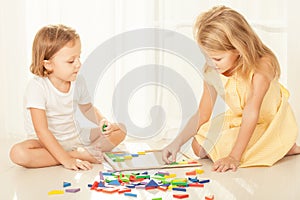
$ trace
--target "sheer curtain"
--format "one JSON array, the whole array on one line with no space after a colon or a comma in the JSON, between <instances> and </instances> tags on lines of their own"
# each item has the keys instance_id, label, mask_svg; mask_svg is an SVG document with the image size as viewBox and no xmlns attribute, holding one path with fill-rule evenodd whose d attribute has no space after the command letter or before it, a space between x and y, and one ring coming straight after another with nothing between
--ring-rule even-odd
<instances>
[{"instance_id":1,"label":"sheer curtain","mask_svg":"<svg viewBox=\"0 0 300 200\"><path fill-rule=\"evenodd\" d=\"M0 89L2 92L0 100L0 136L5 136L13 134L18 134L22 135L23 129L22 100L24 89L24 84L27 78L27 61L26 63L27 55L26 49L25 12L25 2L21 0L15 0L11 1L1 1L0 4L0 73Z\"/></svg>"},{"instance_id":2,"label":"sheer curtain","mask_svg":"<svg viewBox=\"0 0 300 200\"><path fill-rule=\"evenodd\" d=\"M0 6L1 11L0 52L0 87L3 93L0 103L0 129L3 135L13 135L19 137L25 136L23 128L22 98L26 83L30 77L29 69L31 54L31 47L34 35L44 25L61 23L75 28L82 38L82 64L86 61L95 49L111 38L127 31L153 27L174 31L192 40L192 26L197 15L215 5L223 4L231 7L241 12L253 26L262 39L275 53L278 57L282 67L282 80L283 84L288 84L287 55L287 3L283 0L272 0L263 1L255 0L250 2L235 0L230 1L218 0L199 1L189 0L185 1L179 0L88 0L84 2L68 0L14 0L6 2L1 1ZM148 64L165 66L175 71L183 77L191 88L195 96L196 101L199 101L202 89L202 79L185 60L171 53L156 49L142 49L138 51L130 52L111 62L105 73L98 82L97 90L93 92L94 103L107 118L114 120L115 116L112 110L113 92L119 81L135 69ZM151 108L157 104L165 110L166 121L155 137L169 135L174 138L181 123L189 117L182 118L182 106L178 100L177 94L172 93L172 89L156 84L142 85L132 92L130 99L124 99L128 104L128 114L134 124L139 127L145 127L152 123L153 119L150 115ZM162 81L166 80L168 70L164 69L153 72L157 75L157 80ZM178 83L174 79L171 87L178 87ZM142 74L146 79L148 74Z\"/></svg>"}]
</instances>

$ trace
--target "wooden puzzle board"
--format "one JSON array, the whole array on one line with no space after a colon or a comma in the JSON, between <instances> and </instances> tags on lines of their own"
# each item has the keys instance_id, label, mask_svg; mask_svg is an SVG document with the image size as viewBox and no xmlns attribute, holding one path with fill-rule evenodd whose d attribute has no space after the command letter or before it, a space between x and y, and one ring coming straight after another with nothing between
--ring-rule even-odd
<instances>
[{"instance_id":1,"label":"wooden puzzle board","mask_svg":"<svg viewBox=\"0 0 300 200\"><path fill-rule=\"evenodd\" d=\"M113 169L117 171L126 171L135 170L154 169L172 168L187 167L192 167L201 166L201 165L197 160L193 160L192 159L193 163L183 164L177 164L167 165L162 159L162 154L161 150L153 150L149 151L145 151L145 155L138 155L137 157L133 157L130 159L124 159L124 161L114 161L111 155L112 154L116 155L117 156L123 157L127 155L138 154L136 153L131 153L124 151L112 152L108 152L104 153L104 157L106 161L110 164ZM187 161L191 161L191 159L186 155L181 152L180 151L177 155L177 162L183 161L183 160Z\"/></svg>"}]
</instances>

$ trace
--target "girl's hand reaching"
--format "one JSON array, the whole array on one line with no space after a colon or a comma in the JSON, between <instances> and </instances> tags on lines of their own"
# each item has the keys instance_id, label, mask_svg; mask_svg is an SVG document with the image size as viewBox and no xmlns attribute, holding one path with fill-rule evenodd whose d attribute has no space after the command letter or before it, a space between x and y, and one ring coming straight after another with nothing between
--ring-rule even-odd
<instances>
[{"instance_id":1,"label":"girl's hand reaching","mask_svg":"<svg viewBox=\"0 0 300 200\"><path fill-rule=\"evenodd\" d=\"M213 171L222 172L223 172L227 171L231 169L232 171L236 171L238 167L240 164L240 162L233 157L231 156L227 156L227 157L217 160L214 164L212 168Z\"/></svg>"},{"instance_id":2,"label":"girl's hand reaching","mask_svg":"<svg viewBox=\"0 0 300 200\"><path fill-rule=\"evenodd\" d=\"M81 160L79 159L73 158L71 158L67 160L63 163L63 165L65 168L77 171L78 170L88 170L92 169L92 164L90 162Z\"/></svg>"},{"instance_id":3,"label":"girl's hand reaching","mask_svg":"<svg viewBox=\"0 0 300 200\"><path fill-rule=\"evenodd\" d=\"M180 149L180 145L178 145L175 143L171 143L162 150L162 157L163 161L167 163L168 164L170 164L172 162L176 162L176 155L179 151ZM170 159L171 156L171 161Z\"/></svg>"}]
</instances>

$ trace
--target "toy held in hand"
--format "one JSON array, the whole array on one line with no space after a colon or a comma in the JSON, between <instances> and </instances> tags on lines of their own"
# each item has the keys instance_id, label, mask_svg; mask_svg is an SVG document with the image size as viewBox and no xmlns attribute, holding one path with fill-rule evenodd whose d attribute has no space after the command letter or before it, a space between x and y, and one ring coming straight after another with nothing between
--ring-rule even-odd
<instances>
[{"instance_id":1,"label":"toy held in hand","mask_svg":"<svg viewBox=\"0 0 300 200\"><path fill-rule=\"evenodd\" d=\"M105 130L107 127L107 126L105 123L102 127L102 132L103 132L107 131Z\"/></svg>"}]
</instances>

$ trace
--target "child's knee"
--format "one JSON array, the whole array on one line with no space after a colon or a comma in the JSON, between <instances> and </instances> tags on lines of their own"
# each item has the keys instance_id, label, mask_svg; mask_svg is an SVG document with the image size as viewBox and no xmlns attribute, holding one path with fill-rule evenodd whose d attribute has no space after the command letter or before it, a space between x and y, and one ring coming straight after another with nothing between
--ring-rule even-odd
<instances>
[{"instance_id":1,"label":"child's knee","mask_svg":"<svg viewBox=\"0 0 300 200\"><path fill-rule=\"evenodd\" d=\"M195 138L194 138L192 142L192 148L193 150L195 155L201 158L204 158L209 157L207 154L206 150L199 144Z\"/></svg>"},{"instance_id":2,"label":"child's knee","mask_svg":"<svg viewBox=\"0 0 300 200\"><path fill-rule=\"evenodd\" d=\"M119 124L119 125L121 132L121 137L122 141L126 138L127 132L126 126L123 124Z\"/></svg>"},{"instance_id":3,"label":"child's knee","mask_svg":"<svg viewBox=\"0 0 300 200\"><path fill-rule=\"evenodd\" d=\"M113 148L117 146L122 142L125 140L126 136L126 132L122 131L118 131L118 132L114 134L116 135L113 135L110 139L111 145L112 143Z\"/></svg>"},{"instance_id":4,"label":"child's knee","mask_svg":"<svg viewBox=\"0 0 300 200\"><path fill-rule=\"evenodd\" d=\"M119 124L119 128L120 128L118 132L116 133L116 137L114 137L118 139L114 139L116 144L114 145L117 145L121 143L121 142L125 140L127 133L126 126L123 124Z\"/></svg>"},{"instance_id":5,"label":"child's knee","mask_svg":"<svg viewBox=\"0 0 300 200\"><path fill-rule=\"evenodd\" d=\"M10 156L11 161L15 163L16 164L23 166L28 166L26 165L30 162L30 158L26 152L26 150L24 146L22 144L18 143L18 144L13 145L13 147L11 148L9 156Z\"/></svg>"},{"instance_id":6,"label":"child's knee","mask_svg":"<svg viewBox=\"0 0 300 200\"><path fill-rule=\"evenodd\" d=\"M16 144L11 147L9 155L11 160L15 163L16 160L18 160L19 152L19 148L20 150L19 145L20 144Z\"/></svg>"},{"instance_id":7,"label":"child's knee","mask_svg":"<svg viewBox=\"0 0 300 200\"><path fill-rule=\"evenodd\" d=\"M120 141L121 139L120 143L125 140L127 133L126 131L122 131L120 134Z\"/></svg>"},{"instance_id":8,"label":"child's knee","mask_svg":"<svg viewBox=\"0 0 300 200\"><path fill-rule=\"evenodd\" d=\"M200 157L200 151L201 147L195 138L194 138L191 145L192 145L192 147L193 151L196 156Z\"/></svg>"}]
</instances>

